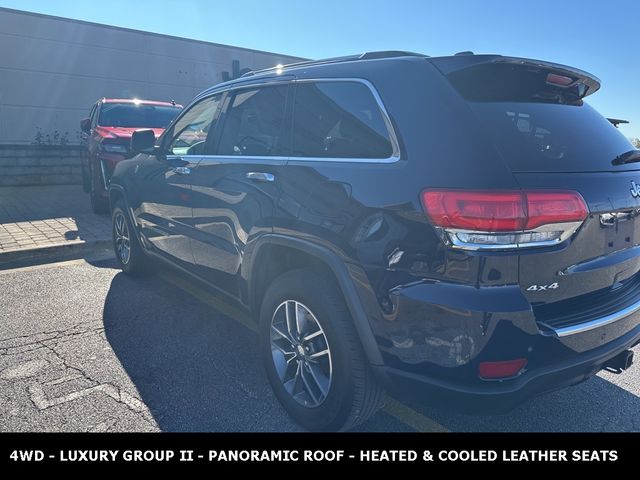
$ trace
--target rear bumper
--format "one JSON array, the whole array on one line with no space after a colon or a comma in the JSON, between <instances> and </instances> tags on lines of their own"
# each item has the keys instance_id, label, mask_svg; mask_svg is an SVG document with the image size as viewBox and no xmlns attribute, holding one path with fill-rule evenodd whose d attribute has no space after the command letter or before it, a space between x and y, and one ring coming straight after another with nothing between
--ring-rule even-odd
<instances>
[{"instance_id":1,"label":"rear bumper","mask_svg":"<svg viewBox=\"0 0 640 480\"><path fill-rule=\"evenodd\" d=\"M640 343L640 324L626 334L599 347L564 360L526 371L516 378L502 381L485 381L477 383L452 382L433 377L413 373L390 367L374 367L379 375L391 390L398 394L422 398L431 403L442 403L462 411L505 412L534 396L576 384L586 380L601 370L608 361L630 348Z\"/></svg>"}]
</instances>

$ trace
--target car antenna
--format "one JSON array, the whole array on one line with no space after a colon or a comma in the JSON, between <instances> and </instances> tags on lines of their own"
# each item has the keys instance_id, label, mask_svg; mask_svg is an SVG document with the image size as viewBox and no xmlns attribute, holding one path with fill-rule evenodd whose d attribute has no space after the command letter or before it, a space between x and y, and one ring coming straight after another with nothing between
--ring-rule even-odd
<instances>
[{"instance_id":1,"label":"car antenna","mask_svg":"<svg viewBox=\"0 0 640 480\"><path fill-rule=\"evenodd\" d=\"M173 106L177 105L176 104L175 100L173 99L171 99L170 102L172 105Z\"/></svg>"}]
</instances>

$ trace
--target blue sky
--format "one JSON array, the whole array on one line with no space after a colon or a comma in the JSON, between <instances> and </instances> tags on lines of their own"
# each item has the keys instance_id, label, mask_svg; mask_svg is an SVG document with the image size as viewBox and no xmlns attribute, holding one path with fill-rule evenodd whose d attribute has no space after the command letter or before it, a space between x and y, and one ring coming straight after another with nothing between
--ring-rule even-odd
<instances>
[{"instance_id":1,"label":"blue sky","mask_svg":"<svg viewBox=\"0 0 640 480\"><path fill-rule=\"evenodd\" d=\"M385 0L123 0L101 2L62 0L1 0L0 6L61 16L311 58L320 58L374 50L395 49L416 51L432 55L442 55L464 50L537 58L572 65L595 74L602 80L602 89L590 98L590 103L606 116L628 119L633 123L621 129L627 136L640 137L640 37L640 1L632 0L605 2L569 0L540 0L533 2L514 0Z\"/></svg>"}]
</instances>

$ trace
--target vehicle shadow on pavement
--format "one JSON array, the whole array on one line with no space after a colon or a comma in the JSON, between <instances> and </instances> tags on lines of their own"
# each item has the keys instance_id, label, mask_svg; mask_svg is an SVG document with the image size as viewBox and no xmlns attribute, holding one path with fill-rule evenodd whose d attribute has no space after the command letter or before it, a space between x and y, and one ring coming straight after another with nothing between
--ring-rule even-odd
<instances>
[{"instance_id":1,"label":"vehicle shadow on pavement","mask_svg":"<svg viewBox=\"0 0 640 480\"><path fill-rule=\"evenodd\" d=\"M429 408L428 414L452 431L473 431L576 432L640 432L640 397L615 383L631 388L634 383L636 393L640 379L640 366L634 365L631 369L619 376L611 373L602 373L580 384L536 397L521 405L510 412L500 415L468 415Z\"/></svg>"},{"instance_id":2,"label":"vehicle shadow on pavement","mask_svg":"<svg viewBox=\"0 0 640 480\"><path fill-rule=\"evenodd\" d=\"M263 374L258 352L257 335L158 277L133 279L121 273L114 277L104 305L104 325L106 337L126 372L135 385L142 400L147 406L162 431L207 431L298 430L277 404Z\"/></svg>"},{"instance_id":3,"label":"vehicle shadow on pavement","mask_svg":"<svg viewBox=\"0 0 640 480\"><path fill-rule=\"evenodd\" d=\"M299 429L287 416L272 394L263 371L256 334L241 324L158 276L133 279L120 272L114 277L105 301L103 317L106 338L161 430L166 431L294 431ZM635 365L622 376L606 374L606 378L595 377L584 383L535 398L509 413L501 415L463 414L415 400L403 401L411 409L453 431L640 431L640 398L634 394L640 377L639 366ZM411 429L411 415L401 423L382 412L358 429L381 431ZM630 391L611 382L630 386Z\"/></svg>"}]
</instances>

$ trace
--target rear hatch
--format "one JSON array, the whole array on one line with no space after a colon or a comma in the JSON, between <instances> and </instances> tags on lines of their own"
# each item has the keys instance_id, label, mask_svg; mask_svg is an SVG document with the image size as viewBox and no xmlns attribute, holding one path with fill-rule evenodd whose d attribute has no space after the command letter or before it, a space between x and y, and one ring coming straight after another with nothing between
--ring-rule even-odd
<instances>
[{"instance_id":1,"label":"rear hatch","mask_svg":"<svg viewBox=\"0 0 640 480\"><path fill-rule=\"evenodd\" d=\"M629 141L607 120L585 102L584 98L600 87L598 79L585 72L565 66L538 61L497 56L470 56L431 59L465 100L503 161L513 174L520 188L527 191L548 190L574 191L580 193L590 211L580 228L564 243L550 247L519 249L519 280L522 291L532 305L539 323L557 328L585 321L618 311L640 299L640 198L640 159Z\"/></svg>"}]
</instances>

